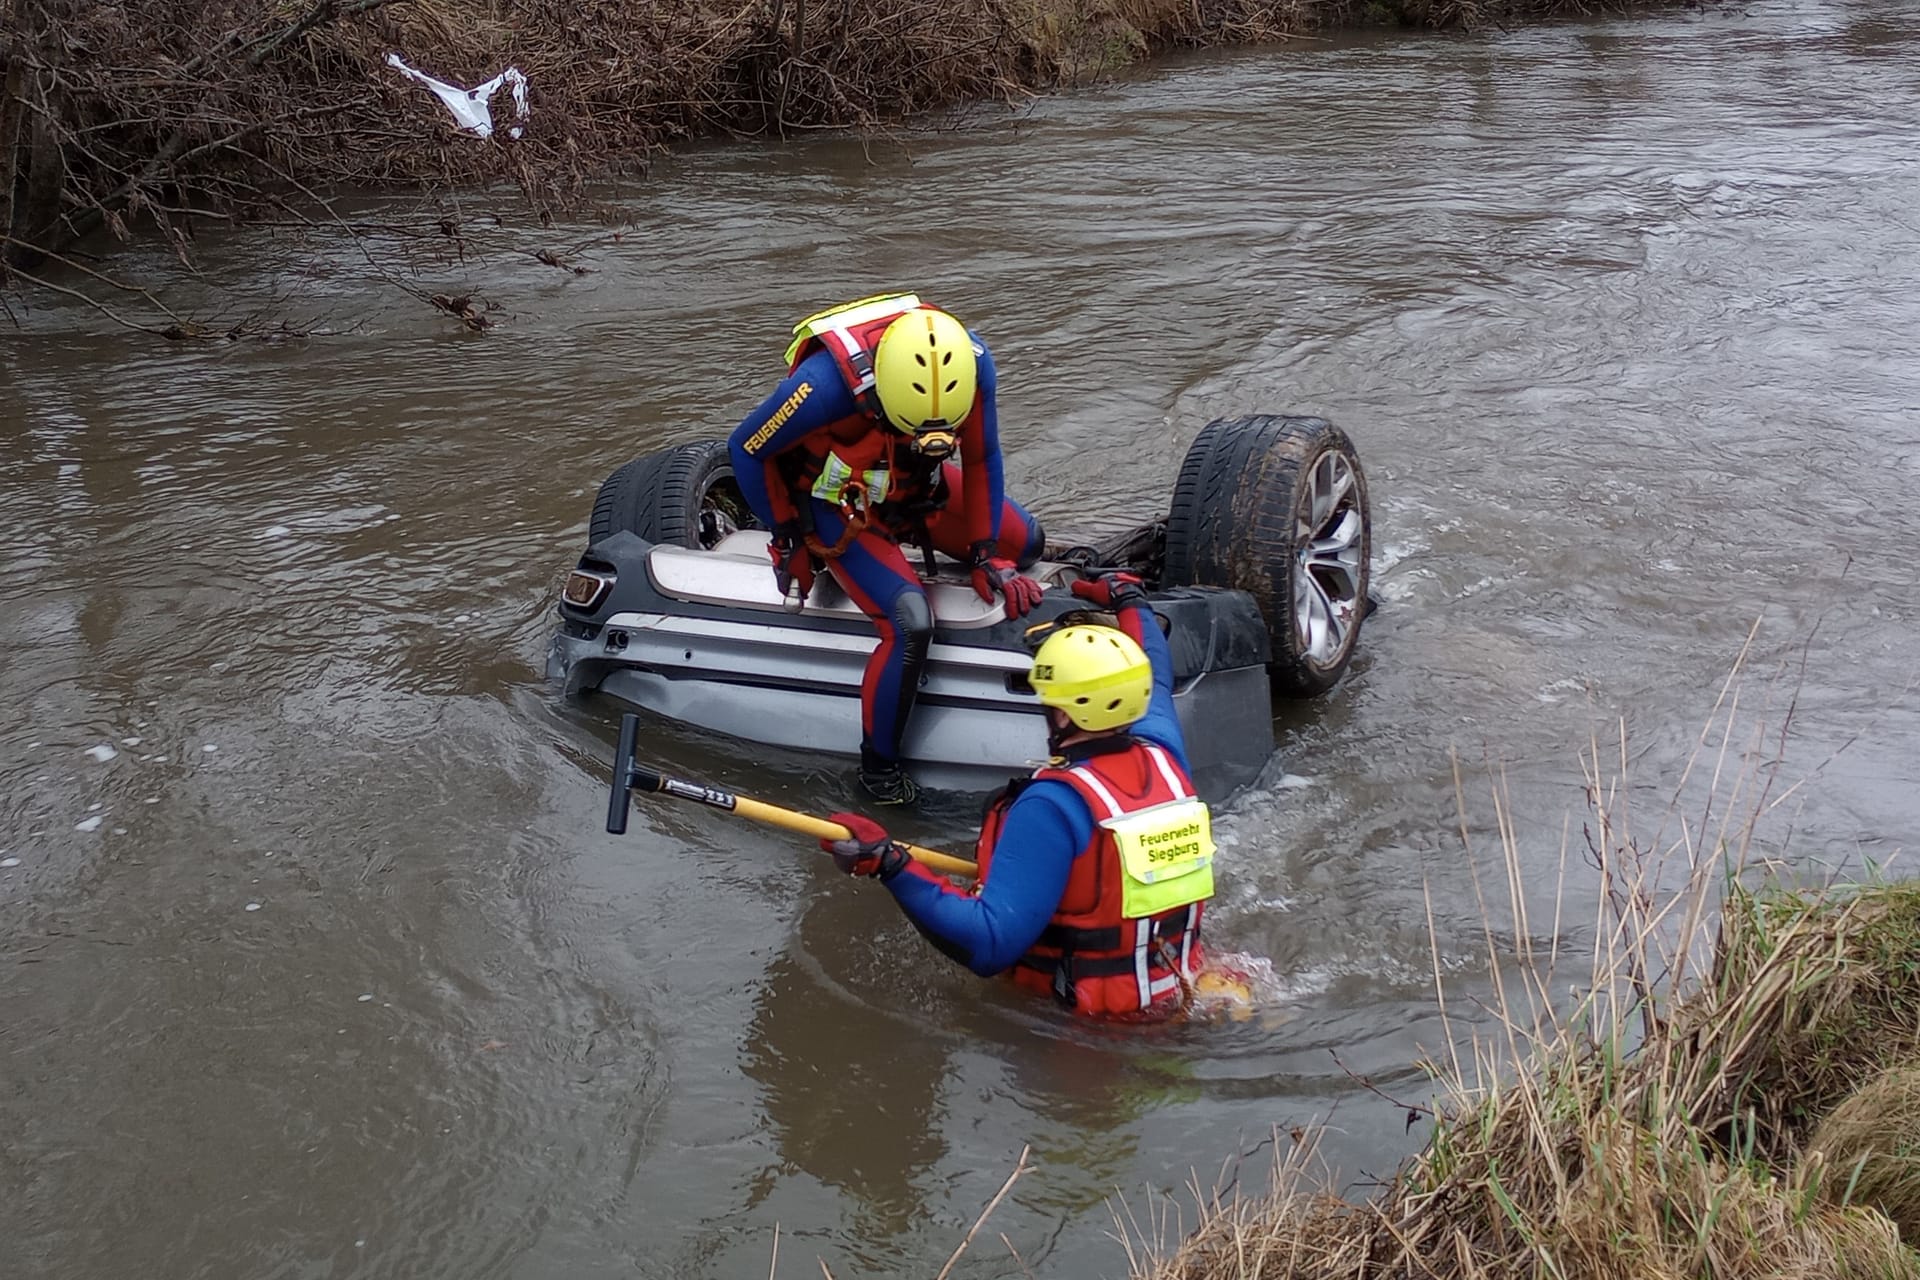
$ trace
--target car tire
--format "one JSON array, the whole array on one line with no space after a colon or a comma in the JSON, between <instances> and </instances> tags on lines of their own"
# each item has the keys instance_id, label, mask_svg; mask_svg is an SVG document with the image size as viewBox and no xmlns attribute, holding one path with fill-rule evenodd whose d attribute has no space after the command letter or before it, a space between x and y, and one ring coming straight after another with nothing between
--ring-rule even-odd
<instances>
[{"instance_id":1,"label":"car tire","mask_svg":"<svg viewBox=\"0 0 1920 1280\"><path fill-rule=\"evenodd\" d=\"M600 487L590 516L589 545L624 530L651 542L695 549L710 548L735 529L758 527L734 476L730 452L724 440L707 440L678 445L639 457L615 470Z\"/></svg>"},{"instance_id":2,"label":"car tire","mask_svg":"<svg viewBox=\"0 0 1920 1280\"><path fill-rule=\"evenodd\" d=\"M1336 685L1351 660L1368 606L1371 527L1364 470L1348 435L1323 418L1297 416L1256 416L1210 422L1189 448L1178 475L1165 535L1164 584L1230 587L1252 594L1266 623L1272 647L1269 675L1277 693L1312 697Z\"/></svg>"}]
</instances>

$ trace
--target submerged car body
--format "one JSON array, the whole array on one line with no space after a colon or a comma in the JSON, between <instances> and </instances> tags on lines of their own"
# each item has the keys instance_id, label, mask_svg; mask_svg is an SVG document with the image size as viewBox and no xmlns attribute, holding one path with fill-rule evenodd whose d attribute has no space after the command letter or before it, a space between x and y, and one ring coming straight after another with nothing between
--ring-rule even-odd
<instances>
[{"instance_id":1,"label":"submerged car body","mask_svg":"<svg viewBox=\"0 0 1920 1280\"><path fill-rule=\"evenodd\" d=\"M702 550L652 543L624 530L592 545L576 570L549 651L547 672L570 694L598 692L627 705L734 736L793 749L855 755L861 736L861 688L865 664L879 641L872 624L828 575L821 575L802 612L790 613L776 587L761 530L738 530ZM1042 763L1047 756L1045 719L1026 677L1031 663L1027 630L1087 612L1063 587L1078 571L1065 563L1042 561L1029 571L1049 589L1030 616L1015 621L974 593L964 567L947 561L926 585L937 625L904 750L909 769L924 785L959 791L986 791ZM1266 626L1245 592L1192 587L1156 591L1151 598L1173 651L1176 707L1186 733L1196 786L1215 799L1252 780L1273 750Z\"/></svg>"},{"instance_id":2,"label":"submerged car body","mask_svg":"<svg viewBox=\"0 0 1920 1280\"><path fill-rule=\"evenodd\" d=\"M1263 415L1210 422L1187 450L1165 518L1090 533L1078 544L1050 528L1045 556L1026 571L1046 587L1039 605L1018 621L974 592L965 566L935 557L921 571L936 626L903 749L909 769L921 784L947 790L988 790L1040 764L1047 754L1045 716L1027 681L1036 630L1089 612L1066 588L1074 577L1119 567L1141 576L1172 648L1175 694L1195 783L1203 796L1215 800L1255 778L1274 749L1271 696L1312 697L1333 688L1351 659L1366 612L1370 526L1364 471L1346 434L1321 417ZM596 495L585 553L565 582L547 672L570 696L590 693L751 742L855 757L861 738L861 692L867 661L879 642L875 627L827 572L819 575L808 600L783 601L770 568L767 539L741 496L725 441L705 440L670 446L634 459L609 476Z\"/></svg>"}]
</instances>

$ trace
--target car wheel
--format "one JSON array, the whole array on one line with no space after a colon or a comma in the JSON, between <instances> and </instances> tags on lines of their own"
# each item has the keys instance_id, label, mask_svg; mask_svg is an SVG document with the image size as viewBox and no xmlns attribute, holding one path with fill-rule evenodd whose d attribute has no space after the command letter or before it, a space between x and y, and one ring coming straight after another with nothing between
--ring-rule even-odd
<instances>
[{"instance_id":1,"label":"car wheel","mask_svg":"<svg viewBox=\"0 0 1920 1280\"><path fill-rule=\"evenodd\" d=\"M650 542L700 549L712 547L733 531L758 526L734 476L729 449L725 441L711 440L682 444L642 456L615 470L599 488L590 518L589 543L595 543L619 531L629 531Z\"/></svg>"},{"instance_id":2,"label":"car wheel","mask_svg":"<svg viewBox=\"0 0 1920 1280\"><path fill-rule=\"evenodd\" d=\"M1355 650L1368 602L1371 530L1365 475L1351 440L1336 425L1318 417L1256 416L1210 422L1189 448L1178 476L1167 526L1163 578L1167 585L1229 586L1252 594L1265 620L1272 645L1271 679L1276 690L1298 696L1321 694L1339 681Z\"/></svg>"}]
</instances>

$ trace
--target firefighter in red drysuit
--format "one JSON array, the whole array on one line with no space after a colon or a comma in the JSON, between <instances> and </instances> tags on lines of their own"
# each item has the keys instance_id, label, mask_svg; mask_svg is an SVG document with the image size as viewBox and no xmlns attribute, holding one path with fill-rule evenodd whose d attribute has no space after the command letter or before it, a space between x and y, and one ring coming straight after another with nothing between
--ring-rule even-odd
<instances>
[{"instance_id":1,"label":"firefighter in red drysuit","mask_svg":"<svg viewBox=\"0 0 1920 1280\"><path fill-rule=\"evenodd\" d=\"M1188 777L1184 741L1172 699L1171 654L1137 576L1118 573L1071 584L1074 594L1116 612L1119 628L1079 624L1056 629L1037 650L1030 680L1048 715L1052 761L1009 787L992 803L978 841L979 880L964 891L910 859L876 822L852 813L833 814L853 838L821 843L844 872L881 879L906 914L937 948L983 976L1010 971L1015 982L1087 1015L1155 1016L1177 1010L1189 1000L1204 959L1199 937L1202 911L1213 890L1211 819Z\"/></svg>"},{"instance_id":2,"label":"firefighter in red drysuit","mask_svg":"<svg viewBox=\"0 0 1920 1280\"><path fill-rule=\"evenodd\" d=\"M985 600L1003 599L1009 616L1021 617L1041 598L1041 585L1021 574L1044 550L1044 532L1030 513L1003 496L993 362L987 348L952 316L905 293L860 300L802 320L787 353L789 375L729 437L735 475L751 510L773 535L769 546L780 591L804 600L823 561L850 598L874 621L882 640L867 664L862 687L861 783L879 803L911 803L918 791L901 764L902 746L935 624L924 587L903 552L903 543L940 551L970 565L974 589Z\"/></svg>"}]
</instances>

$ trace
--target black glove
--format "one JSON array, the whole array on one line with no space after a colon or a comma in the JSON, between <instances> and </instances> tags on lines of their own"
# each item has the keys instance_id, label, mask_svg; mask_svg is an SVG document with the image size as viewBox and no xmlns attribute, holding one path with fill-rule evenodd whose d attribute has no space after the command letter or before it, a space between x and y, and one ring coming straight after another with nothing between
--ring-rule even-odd
<instances>
[{"instance_id":1,"label":"black glove","mask_svg":"<svg viewBox=\"0 0 1920 1280\"><path fill-rule=\"evenodd\" d=\"M831 854L837 867L848 875L879 878L883 883L890 880L901 871L909 860L907 853L878 823L864 816L846 812L830 814L828 819L847 828L851 834L848 839L820 841L821 850Z\"/></svg>"},{"instance_id":2,"label":"black glove","mask_svg":"<svg viewBox=\"0 0 1920 1280\"><path fill-rule=\"evenodd\" d=\"M1108 609L1116 610L1134 606L1148 606L1149 600L1142 579L1131 572L1109 572L1093 580L1082 579L1072 582L1069 588L1072 594Z\"/></svg>"},{"instance_id":3,"label":"black glove","mask_svg":"<svg viewBox=\"0 0 1920 1280\"><path fill-rule=\"evenodd\" d=\"M788 595L790 583L798 582L802 600L810 595L816 574L816 567L812 553L805 543L798 521L787 521L775 526L769 544L769 554L773 564L778 589L783 597Z\"/></svg>"}]
</instances>

